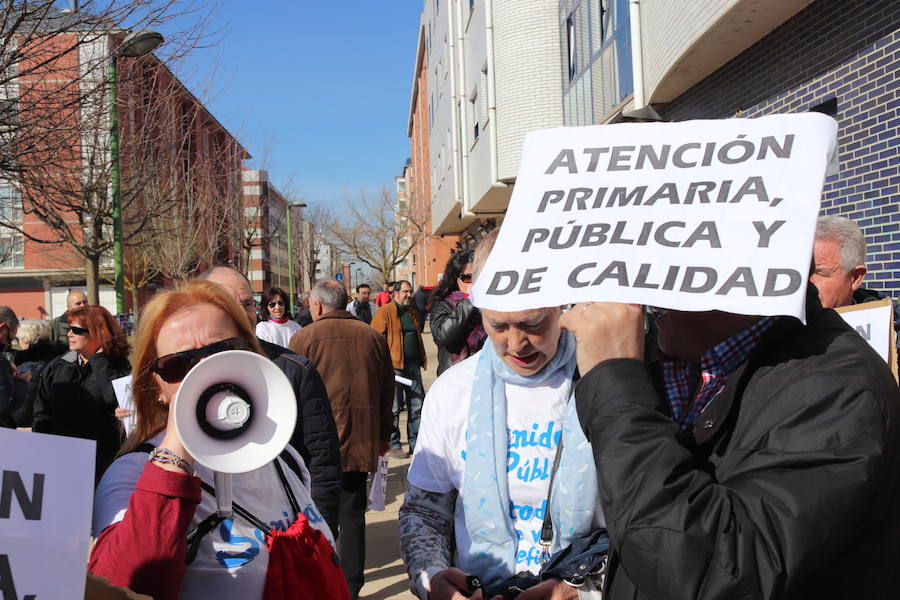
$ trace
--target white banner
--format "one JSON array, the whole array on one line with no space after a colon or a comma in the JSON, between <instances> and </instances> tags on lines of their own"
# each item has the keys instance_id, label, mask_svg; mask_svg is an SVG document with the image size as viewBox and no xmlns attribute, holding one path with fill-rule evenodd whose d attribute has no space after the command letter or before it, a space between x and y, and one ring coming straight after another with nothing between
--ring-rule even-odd
<instances>
[{"instance_id":1,"label":"white banner","mask_svg":"<svg viewBox=\"0 0 900 600\"><path fill-rule=\"evenodd\" d=\"M481 308L514 311L586 301L630 302L691 311L716 310L752 315L792 315L804 320L805 293L825 171L833 150L837 125L832 118L816 113L741 119L608 125L540 130L527 134L520 171L497 243L473 288L474 303Z\"/></svg>"},{"instance_id":2,"label":"white banner","mask_svg":"<svg viewBox=\"0 0 900 600\"><path fill-rule=\"evenodd\" d=\"M0 428L0 451L3 457L2 479L0 483L0 598L51 598L63 600L80 600L84 598L93 495L95 442L90 440L18 431Z\"/></svg>"},{"instance_id":3,"label":"white banner","mask_svg":"<svg viewBox=\"0 0 900 600\"><path fill-rule=\"evenodd\" d=\"M847 323L855 329L883 359L897 376L896 369L896 339L893 324L893 305L889 298L841 307L835 309Z\"/></svg>"}]
</instances>

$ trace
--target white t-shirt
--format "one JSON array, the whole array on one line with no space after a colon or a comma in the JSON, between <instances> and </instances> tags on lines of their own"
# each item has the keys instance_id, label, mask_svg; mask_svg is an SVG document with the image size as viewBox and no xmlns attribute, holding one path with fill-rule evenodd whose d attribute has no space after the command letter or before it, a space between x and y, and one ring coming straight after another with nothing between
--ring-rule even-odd
<instances>
[{"instance_id":1,"label":"white t-shirt","mask_svg":"<svg viewBox=\"0 0 900 600\"><path fill-rule=\"evenodd\" d=\"M506 385L508 441L508 479L511 515L519 538L515 572L528 570L536 574L540 569L541 548L539 542L553 464L562 429L562 423L570 387L564 373L560 372L544 382L531 386ZM454 522L457 551L457 567L466 572L471 542L467 533L462 499L469 404L476 365L481 351L447 370L431 387L425 399L414 456L407 478L410 484L427 491L445 493L456 489L460 496L456 504Z\"/></svg>"},{"instance_id":2,"label":"white t-shirt","mask_svg":"<svg viewBox=\"0 0 900 600\"><path fill-rule=\"evenodd\" d=\"M292 319L283 324L276 323L268 320L262 321L257 324L255 333L258 338L278 345L287 348L294 333L302 327Z\"/></svg>"},{"instance_id":3,"label":"white t-shirt","mask_svg":"<svg viewBox=\"0 0 900 600\"><path fill-rule=\"evenodd\" d=\"M264 533L239 517L222 522L216 529L203 537L196 559L188 566L179 597L185 599L230 598L262 599L268 563L267 543ZM269 464L257 470L232 476L233 500L273 528L286 530L293 521L289 502L274 465ZM122 520L126 514L130 497L147 461L147 454L135 452L119 457L104 474L96 491L93 515L93 530L95 537L106 527ZM322 531L334 547L334 539L327 525L315 506L308 489L290 466L282 461L282 467L299 505L312 526ZM210 494L203 492L189 530L216 510L216 501ZM196 473L205 482L213 486L213 472L197 464ZM303 480L309 482L309 474L301 457L292 448L287 447L303 472ZM149 442L156 447L162 439L161 434Z\"/></svg>"}]
</instances>

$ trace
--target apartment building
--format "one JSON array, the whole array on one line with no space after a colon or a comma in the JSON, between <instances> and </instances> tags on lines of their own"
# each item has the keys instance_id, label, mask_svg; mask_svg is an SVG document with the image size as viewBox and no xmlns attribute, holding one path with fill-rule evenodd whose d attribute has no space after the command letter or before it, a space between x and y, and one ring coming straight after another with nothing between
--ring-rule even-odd
<instances>
[{"instance_id":1,"label":"apartment building","mask_svg":"<svg viewBox=\"0 0 900 600\"><path fill-rule=\"evenodd\" d=\"M455 235L439 235L434 232L431 209L429 118L431 114L429 110L428 61L426 54L426 26L423 13L420 22L407 128L407 135L410 139L410 157L403 169L403 173L397 180L397 195L399 200L402 193L408 202L411 213L423 222L423 232L412 244L412 249L408 258L408 278L415 287L422 285L430 287L438 285L445 265L460 239Z\"/></svg>"},{"instance_id":2,"label":"apartment building","mask_svg":"<svg viewBox=\"0 0 900 600\"><path fill-rule=\"evenodd\" d=\"M287 220L288 201L270 181L268 171L244 168L242 172L244 221L243 242L245 273L250 281L252 291L257 299L269 288L275 286L287 291L290 287L291 266L289 262Z\"/></svg>"},{"instance_id":3,"label":"apartment building","mask_svg":"<svg viewBox=\"0 0 900 600\"><path fill-rule=\"evenodd\" d=\"M425 0L422 23L423 50L421 64L427 67L428 165L432 235L461 235L467 246L504 214L517 174L524 137L528 131L563 125L563 85L559 76L560 39L558 28L559 2L548 0Z\"/></svg>"},{"instance_id":4,"label":"apartment building","mask_svg":"<svg viewBox=\"0 0 900 600\"><path fill-rule=\"evenodd\" d=\"M84 289L92 277L100 282L100 303L114 313L116 304L112 285L112 175L115 164L111 148L107 66L122 42L124 31L98 35L85 44L71 41L82 33L60 33L47 40L42 49L57 48L55 60L43 62L40 56L25 56L19 65L22 74L3 88L4 106L19 111L13 140L30 140L30 152L17 157L22 168L0 180L0 216L8 225L0 237L3 259L0 263L0 304L10 305L21 318L51 318L65 311L64 297L69 289ZM239 241L236 234L241 198L241 161L250 155L163 63L149 55L138 58L118 57L118 148L123 228L128 262L138 273L130 273L140 289L212 262L240 262ZM50 132L45 135L33 135L40 127ZM94 252L94 263L83 252ZM126 299L139 298L141 289Z\"/></svg>"},{"instance_id":5,"label":"apartment building","mask_svg":"<svg viewBox=\"0 0 900 600\"><path fill-rule=\"evenodd\" d=\"M866 287L896 293L900 283L900 119L898 115L897 74L900 63L900 3L890 0L679 0L640 3L638 9L630 12L627 0L566 0L559 2L559 30L563 52L566 124L604 123L637 116L669 120L712 119L816 111L831 115L838 121L839 167L826 178L821 212L849 217L861 226L868 242ZM630 62L622 39L639 36L640 42L630 49Z\"/></svg>"}]
</instances>

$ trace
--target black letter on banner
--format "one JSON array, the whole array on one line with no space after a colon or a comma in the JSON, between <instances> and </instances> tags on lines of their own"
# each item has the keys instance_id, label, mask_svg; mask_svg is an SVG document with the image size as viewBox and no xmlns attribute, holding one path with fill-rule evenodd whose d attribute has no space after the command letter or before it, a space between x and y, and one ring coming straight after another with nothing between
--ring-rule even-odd
<instances>
[{"instance_id":1,"label":"black letter on banner","mask_svg":"<svg viewBox=\"0 0 900 600\"><path fill-rule=\"evenodd\" d=\"M560 201L564 197L565 193L563 190L550 190L545 192L539 204L538 213L544 212L548 204L556 203Z\"/></svg>"},{"instance_id":2,"label":"black letter on banner","mask_svg":"<svg viewBox=\"0 0 900 600\"><path fill-rule=\"evenodd\" d=\"M558 155L545 172L545 174L553 174L557 168L566 167L570 174L577 174L577 167L573 150L571 149L562 149Z\"/></svg>"},{"instance_id":3,"label":"black letter on banner","mask_svg":"<svg viewBox=\"0 0 900 600\"><path fill-rule=\"evenodd\" d=\"M540 283L542 279L540 275L547 271L548 267L541 267L543 268L527 269L523 277L521 286L519 290L519 294L526 294L538 292L540 291Z\"/></svg>"},{"instance_id":4,"label":"black letter on banner","mask_svg":"<svg viewBox=\"0 0 900 600\"><path fill-rule=\"evenodd\" d=\"M792 294L798 290L802 279L800 273L792 269L777 269L773 268L768 270L763 296L783 296ZM777 278L781 275L786 275L789 279L788 285L784 288L780 290L776 289Z\"/></svg>"},{"instance_id":5,"label":"black letter on banner","mask_svg":"<svg viewBox=\"0 0 900 600\"><path fill-rule=\"evenodd\" d=\"M12 574L8 556L4 554L0 554L0 596L5 600L18 600L18 598ZM22 600L33 600L37 595L25 595Z\"/></svg>"},{"instance_id":6,"label":"black letter on banner","mask_svg":"<svg viewBox=\"0 0 900 600\"><path fill-rule=\"evenodd\" d=\"M18 472L4 470L2 481L0 485L0 518L10 518L12 494L15 493L17 501L26 520L41 520L44 481L45 475L40 473L34 473L31 498L29 498L23 480Z\"/></svg>"},{"instance_id":7,"label":"black letter on banner","mask_svg":"<svg viewBox=\"0 0 900 600\"><path fill-rule=\"evenodd\" d=\"M753 224L759 236L758 248L768 248L771 236L786 222L783 220L772 222L772 225L767 228L764 222L760 221L754 221Z\"/></svg>"},{"instance_id":8,"label":"black letter on banner","mask_svg":"<svg viewBox=\"0 0 900 600\"><path fill-rule=\"evenodd\" d=\"M516 271L498 271L495 275L486 293L490 295L504 295L510 293L517 285L519 276ZM500 284L503 277L509 278L509 283L504 288L500 289Z\"/></svg>"},{"instance_id":9,"label":"black letter on banner","mask_svg":"<svg viewBox=\"0 0 900 600\"><path fill-rule=\"evenodd\" d=\"M547 229L542 229L530 229L528 232L527 237L522 249L522 252L526 252L529 250L533 243L538 243L546 240L551 232Z\"/></svg>"},{"instance_id":10,"label":"black letter on banner","mask_svg":"<svg viewBox=\"0 0 900 600\"><path fill-rule=\"evenodd\" d=\"M717 280L717 275L715 269L708 267L686 267L685 273L680 290L681 292L694 293L703 293L707 292L713 288ZM694 286L694 276L698 273L706 275L706 281L702 284L698 286Z\"/></svg>"},{"instance_id":11,"label":"black letter on banner","mask_svg":"<svg viewBox=\"0 0 900 600\"><path fill-rule=\"evenodd\" d=\"M722 248L718 234L716 225L714 221L702 221L695 231L689 237L683 245L683 247L692 247L699 241L708 241L711 248Z\"/></svg>"},{"instance_id":12,"label":"black letter on banner","mask_svg":"<svg viewBox=\"0 0 900 600\"><path fill-rule=\"evenodd\" d=\"M734 288L744 288L748 297L751 296L758 296L757 288L753 276L752 271L750 267L738 267L715 294L718 295L726 295Z\"/></svg>"},{"instance_id":13,"label":"black letter on banner","mask_svg":"<svg viewBox=\"0 0 900 600\"><path fill-rule=\"evenodd\" d=\"M596 267L596 263L587 263L578 266L573 269L568 278L568 285L573 288L579 288L588 286L591 282L582 282L577 279L578 275L580 275L582 271Z\"/></svg>"},{"instance_id":14,"label":"black letter on banner","mask_svg":"<svg viewBox=\"0 0 900 600\"><path fill-rule=\"evenodd\" d=\"M628 287L629 283L628 280L626 263L623 261L612 261L593 282L592 285L601 285L606 278L615 278L621 287Z\"/></svg>"}]
</instances>

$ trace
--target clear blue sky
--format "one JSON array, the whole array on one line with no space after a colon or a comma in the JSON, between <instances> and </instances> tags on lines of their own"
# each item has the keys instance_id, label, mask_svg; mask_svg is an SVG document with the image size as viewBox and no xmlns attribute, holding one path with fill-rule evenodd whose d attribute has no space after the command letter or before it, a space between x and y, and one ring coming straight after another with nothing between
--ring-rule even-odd
<instances>
[{"instance_id":1,"label":"clear blue sky","mask_svg":"<svg viewBox=\"0 0 900 600\"><path fill-rule=\"evenodd\" d=\"M202 81L216 71L207 104L216 118L240 140L254 157L248 166L257 166L268 150L267 168L275 185L282 188L292 176L307 202L340 203L345 195L356 196L361 190L376 194L384 184L392 187L410 153L406 128L418 29L422 0L351 0L344 2L316 2L309 0L220 0L212 29L225 28L220 43L213 48L196 50L185 66L188 85L202 97Z\"/></svg>"}]
</instances>

